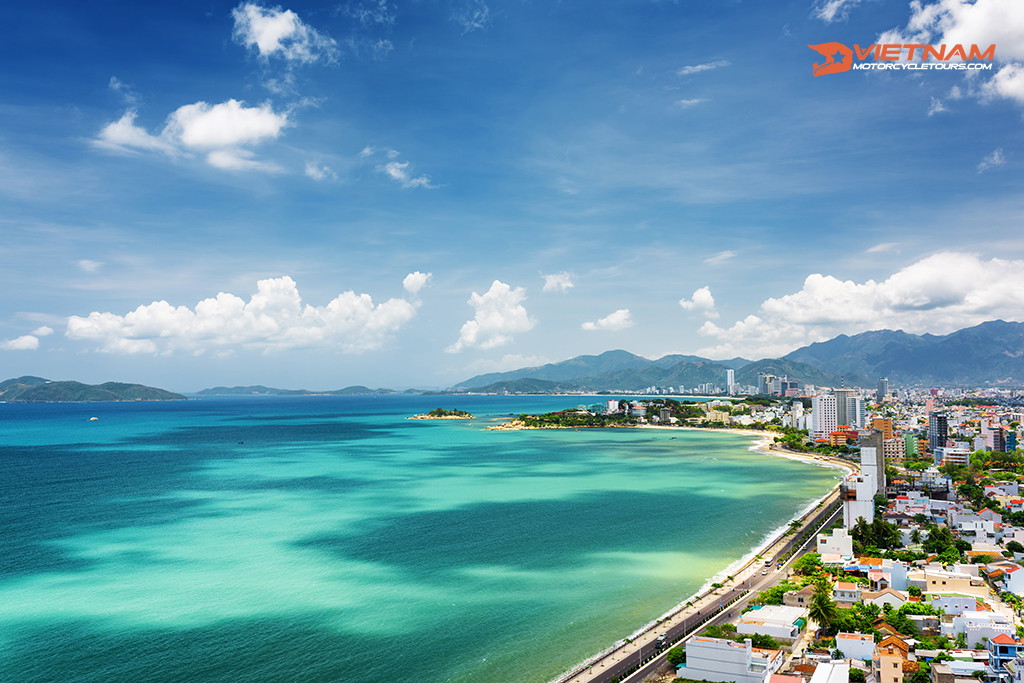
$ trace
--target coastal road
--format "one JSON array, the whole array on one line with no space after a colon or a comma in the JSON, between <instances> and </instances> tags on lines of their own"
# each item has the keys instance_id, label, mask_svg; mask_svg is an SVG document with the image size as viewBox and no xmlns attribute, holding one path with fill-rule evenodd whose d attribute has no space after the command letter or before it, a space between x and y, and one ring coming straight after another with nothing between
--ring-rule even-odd
<instances>
[{"instance_id":1,"label":"coastal road","mask_svg":"<svg viewBox=\"0 0 1024 683\"><path fill-rule=\"evenodd\" d=\"M742 568L721 588L709 590L697 597L689 604L672 613L633 638L623 641L585 665L559 677L552 683L612 683L616 681L640 681L646 675L666 666L665 654L670 647L712 620L730 620L738 616L747 603L761 591L778 582L785 574L786 565L762 575L763 564L755 557ZM815 535L820 528L832 524L841 511L838 486L820 504L801 519L801 523L794 533L788 533L775 540L763 553L765 557L774 558L791 553L790 561L806 548L816 546ZM666 635L664 647L659 651L656 639L662 634Z\"/></svg>"},{"instance_id":2,"label":"coastal road","mask_svg":"<svg viewBox=\"0 0 1024 683\"><path fill-rule=\"evenodd\" d=\"M707 625L729 623L736 619L749 604L760 592L774 586L788 575L788 570L792 562L803 553L814 550L816 546L816 533L810 535L796 550L784 566L766 576L756 575L750 580L750 585L732 605L718 612L716 616L708 621ZM669 667L666 658L668 647L631 674L620 678L621 683L639 683L653 673L665 670ZM834 506L834 511L817 528L827 528L841 517L842 504ZM692 632L685 632L679 640L689 637ZM692 633L696 633L698 629L693 629Z\"/></svg>"}]
</instances>

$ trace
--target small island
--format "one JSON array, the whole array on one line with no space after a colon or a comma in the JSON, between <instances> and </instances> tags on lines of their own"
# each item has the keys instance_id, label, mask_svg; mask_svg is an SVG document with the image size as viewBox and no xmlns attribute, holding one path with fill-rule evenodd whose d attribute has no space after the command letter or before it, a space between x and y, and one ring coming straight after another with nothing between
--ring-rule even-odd
<instances>
[{"instance_id":1,"label":"small island","mask_svg":"<svg viewBox=\"0 0 1024 683\"><path fill-rule=\"evenodd\" d=\"M414 415L407 419L435 420L468 419L473 419L475 416L468 412L456 409L447 409L437 408L424 414Z\"/></svg>"}]
</instances>

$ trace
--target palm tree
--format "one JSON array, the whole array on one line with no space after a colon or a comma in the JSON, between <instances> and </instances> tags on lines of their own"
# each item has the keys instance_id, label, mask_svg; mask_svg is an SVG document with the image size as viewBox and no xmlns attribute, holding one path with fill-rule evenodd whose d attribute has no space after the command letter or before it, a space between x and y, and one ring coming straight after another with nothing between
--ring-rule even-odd
<instances>
[{"instance_id":1,"label":"palm tree","mask_svg":"<svg viewBox=\"0 0 1024 683\"><path fill-rule=\"evenodd\" d=\"M822 577L815 581L815 589L809 607L809 617L815 621L827 632L838 618L838 612L836 604L831 595L831 586L827 579Z\"/></svg>"}]
</instances>

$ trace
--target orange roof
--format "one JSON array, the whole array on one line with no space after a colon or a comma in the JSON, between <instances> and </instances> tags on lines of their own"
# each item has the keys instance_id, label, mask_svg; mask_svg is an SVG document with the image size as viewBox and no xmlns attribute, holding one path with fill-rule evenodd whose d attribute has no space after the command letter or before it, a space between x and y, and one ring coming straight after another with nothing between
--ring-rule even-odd
<instances>
[{"instance_id":1,"label":"orange roof","mask_svg":"<svg viewBox=\"0 0 1024 683\"><path fill-rule=\"evenodd\" d=\"M1007 645L1015 645L1019 642L1004 633L1001 633L994 637L989 641L996 644Z\"/></svg>"}]
</instances>

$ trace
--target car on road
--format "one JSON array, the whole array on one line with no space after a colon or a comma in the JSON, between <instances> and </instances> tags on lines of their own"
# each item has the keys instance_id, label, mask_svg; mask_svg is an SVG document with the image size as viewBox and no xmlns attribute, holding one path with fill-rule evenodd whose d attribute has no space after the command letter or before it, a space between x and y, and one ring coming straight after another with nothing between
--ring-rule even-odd
<instances>
[{"instance_id":1,"label":"car on road","mask_svg":"<svg viewBox=\"0 0 1024 683\"><path fill-rule=\"evenodd\" d=\"M761 573L762 575L766 575L768 574L768 570L767 569L763 569Z\"/></svg>"}]
</instances>

